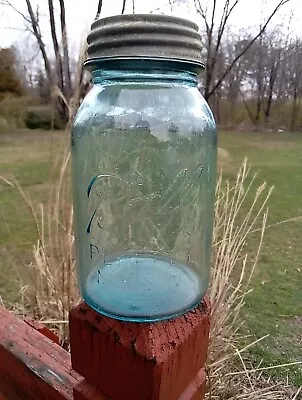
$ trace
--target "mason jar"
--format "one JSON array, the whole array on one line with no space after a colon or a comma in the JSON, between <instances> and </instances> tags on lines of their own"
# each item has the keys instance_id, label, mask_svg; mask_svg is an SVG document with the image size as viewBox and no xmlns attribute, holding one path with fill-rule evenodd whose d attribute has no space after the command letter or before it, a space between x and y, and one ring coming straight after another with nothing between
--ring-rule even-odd
<instances>
[{"instance_id":1,"label":"mason jar","mask_svg":"<svg viewBox=\"0 0 302 400\"><path fill-rule=\"evenodd\" d=\"M93 86L79 108L72 130L72 168L74 195L74 208L78 282L84 301L97 312L121 320L139 322L157 321L176 317L195 307L203 299L209 283L213 222L213 215L216 172L216 138L214 118L208 105L197 88L198 76L204 67L201 57L202 47L197 25L189 21L164 15L120 15L95 21L88 37L88 57L84 65L92 74Z\"/></svg>"}]
</instances>

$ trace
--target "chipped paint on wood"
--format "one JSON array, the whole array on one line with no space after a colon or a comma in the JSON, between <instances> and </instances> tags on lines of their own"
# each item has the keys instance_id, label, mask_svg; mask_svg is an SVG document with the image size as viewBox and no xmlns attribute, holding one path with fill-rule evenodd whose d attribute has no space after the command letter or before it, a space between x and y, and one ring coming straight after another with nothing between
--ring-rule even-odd
<instances>
[{"instance_id":1,"label":"chipped paint on wood","mask_svg":"<svg viewBox=\"0 0 302 400\"><path fill-rule=\"evenodd\" d=\"M71 368L71 363L70 354L51 340L40 333L40 329L22 321L17 318L10 312L0 306L0 400L90 400L108 400L97 389L93 387L81 376Z\"/></svg>"},{"instance_id":2,"label":"chipped paint on wood","mask_svg":"<svg viewBox=\"0 0 302 400\"><path fill-rule=\"evenodd\" d=\"M72 356L51 340L41 334L39 330L20 320L8 311L0 307L0 400L73 400L200 400L204 397L205 383L205 374L203 369L207 353L210 317L210 306L207 300L199 307L183 316L173 320L149 324L125 323L101 316L82 303L70 313L70 327ZM74 368L77 372L71 368L71 357Z\"/></svg>"},{"instance_id":3,"label":"chipped paint on wood","mask_svg":"<svg viewBox=\"0 0 302 400\"><path fill-rule=\"evenodd\" d=\"M111 399L118 400L132 400L136 399L153 400L189 400L202 399L204 395L205 379L204 366L207 354L210 318L210 303L206 299L201 305L185 315L173 320L154 323L125 323L98 314L83 303L70 312L70 320L71 355L73 368Z\"/></svg>"},{"instance_id":4,"label":"chipped paint on wood","mask_svg":"<svg viewBox=\"0 0 302 400\"><path fill-rule=\"evenodd\" d=\"M20 320L3 308L0 308L0 391L10 399L20 399L24 400L41 399L57 400L66 399L73 399L73 387L83 378L71 369L70 355L62 348L43 336L37 331L24 322Z\"/></svg>"}]
</instances>

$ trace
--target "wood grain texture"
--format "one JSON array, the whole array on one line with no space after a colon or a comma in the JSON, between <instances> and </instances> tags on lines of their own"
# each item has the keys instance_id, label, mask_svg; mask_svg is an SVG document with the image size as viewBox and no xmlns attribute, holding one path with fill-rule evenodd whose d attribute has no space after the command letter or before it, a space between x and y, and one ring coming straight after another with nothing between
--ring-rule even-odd
<instances>
[{"instance_id":1,"label":"wood grain texture","mask_svg":"<svg viewBox=\"0 0 302 400\"><path fill-rule=\"evenodd\" d=\"M87 382L102 392L108 398L115 400L191 400L200 399L205 387L205 375L203 369L207 354L210 319L210 308L209 301L205 300L198 308L174 320L155 323L125 323L98 314L83 303L70 312L70 327L72 367L80 374L85 377Z\"/></svg>"},{"instance_id":2,"label":"wood grain texture","mask_svg":"<svg viewBox=\"0 0 302 400\"><path fill-rule=\"evenodd\" d=\"M95 390L88 383L84 382L82 377L71 368L71 362L69 353L26 323L20 320L8 311L0 307L0 399L15 400L69 400L73 399L73 389L78 387L82 388L82 400L104 400L104 398L95 396ZM94 392L94 397L88 397Z\"/></svg>"},{"instance_id":3,"label":"wood grain texture","mask_svg":"<svg viewBox=\"0 0 302 400\"><path fill-rule=\"evenodd\" d=\"M82 379L82 381L77 384L74 388L74 400L109 400L109 399L101 394L98 390L93 387L84 379Z\"/></svg>"}]
</instances>

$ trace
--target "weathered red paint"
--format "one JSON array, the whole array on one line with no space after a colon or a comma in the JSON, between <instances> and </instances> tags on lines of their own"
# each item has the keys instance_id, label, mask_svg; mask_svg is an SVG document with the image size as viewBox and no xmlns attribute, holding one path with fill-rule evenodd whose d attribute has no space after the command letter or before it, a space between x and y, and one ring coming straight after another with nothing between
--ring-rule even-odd
<instances>
[{"instance_id":1,"label":"weathered red paint","mask_svg":"<svg viewBox=\"0 0 302 400\"><path fill-rule=\"evenodd\" d=\"M23 321L25 322L33 328L42 334L47 337L55 343L59 345L59 338L54 332L49 329L44 325L43 324L38 322L31 318L28 318Z\"/></svg>"},{"instance_id":2,"label":"weathered red paint","mask_svg":"<svg viewBox=\"0 0 302 400\"><path fill-rule=\"evenodd\" d=\"M74 391L74 400L110 400L104 396L95 388L88 384L85 379L81 379L83 380L76 385L75 384Z\"/></svg>"},{"instance_id":3,"label":"weathered red paint","mask_svg":"<svg viewBox=\"0 0 302 400\"><path fill-rule=\"evenodd\" d=\"M10 400L32 400L36 399L59 400L73 399L73 388L77 383L81 381L82 377L71 369L70 355L63 349L3 308L0 308L0 392Z\"/></svg>"},{"instance_id":4,"label":"weathered red paint","mask_svg":"<svg viewBox=\"0 0 302 400\"><path fill-rule=\"evenodd\" d=\"M16 317L8 311L0 307L0 400L73 400L73 388L79 388L82 395L82 400L106 400L97 393L95 388L91 387L79 374L72 370L71 365L70 354L55 343L44 336L38 331Z\"/></svg>"},{"instance_id":5,"label":"weathered red paint","mask_svg":"<svg viewBox=\"0 0 302 400\"><path fill-rule=\"evenodd\" d=\"M0 400L73 400L202 400L205 389L205 374L203 368L206 356L208 341L210 313L209 302L205 301L200 307L175 320L151 324L143 324L125 323L101 316L83 304L71 312L70 319L72 354L73 365L78 373L71 368L70 354L43 335L35 328L17 318L5 309L0 308Z\"/></svg>"},{"instance_id":6,"label":"weathered red paint","mask_svg":"<svg viewBox=\"0 0 302 400\"><path fill-rule=\"evenodd\" d=\"M200 400L204 399L205 394L206 390L206 375L204 369L202 369L204 368L200 369L196 376L191 382L183 393L179 398L178 400Z\"/></svg>"},{"instance_id":7,"label":"weathered red paint","mask_svg":"<svg viewBox=\"0 0 302 400\"><path fill-rule=\"evenodd\" d=\"M173 320L149 324L125 323L99 315L83 303L70 312L71 355L73 368L84 377L90 384L103 393L108 398L116 400L189 400L202 399L205 388L205 375L203 369L207 354L210 318L210 308L209 301L205 300L199 307L183 316ZM74 397L78 400L82 397Z\"/></svg>"}]
</instances>

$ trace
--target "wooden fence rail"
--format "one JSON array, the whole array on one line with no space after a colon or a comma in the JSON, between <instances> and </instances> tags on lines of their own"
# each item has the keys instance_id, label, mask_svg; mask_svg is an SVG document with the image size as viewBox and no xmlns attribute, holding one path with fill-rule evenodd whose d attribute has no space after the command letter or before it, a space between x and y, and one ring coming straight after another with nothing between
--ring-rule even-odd
<instances>
[{"instance_id":1,"label":"wooden fence rail","mask_svg":"<svg viewBox=\"0 0 302 400\"><path fill-rule=\"evenodd\" d=\"M209 301L205 301L198 308L175 320L149 324L124 323L99 315L83 303L70 312L70 325L71 355L58 345L57 337L45 327L32 321L22 321L7 310L0 307L0 400L72 400L202 400L205 389L205 381L204 366L208 344L210 313Z\"/></svg>"}]
</instances>

